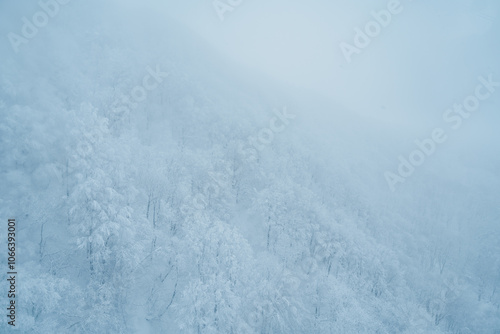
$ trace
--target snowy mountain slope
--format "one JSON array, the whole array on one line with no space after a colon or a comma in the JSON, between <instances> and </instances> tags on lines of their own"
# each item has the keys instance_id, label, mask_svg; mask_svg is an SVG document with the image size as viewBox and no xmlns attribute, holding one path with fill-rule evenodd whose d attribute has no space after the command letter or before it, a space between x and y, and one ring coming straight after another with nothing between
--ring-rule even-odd
<instances>
[{"instance_id":1,"label":"snowy mountain slope","mask_svg":"<svg viewBox=\"0 0 500 334\"><path fill-rule=\"evenodd\" d=\"M6 61L0 65L2 181L1 217L14 215L19 222L20 273L19 321L23 332L30 333L400 333L445 333L488 332L499 327L498 270L497 247L499 234L489 233L488 223L499 217L494 186L456 186L460 195L472 190L485 195L471 205L439 176L393 196L385 187L381 164L393 156L379 127L335 104L308 93L294 94L265 79L257 88L258 74L248 81L249 73L224 59L179 24L143 18L140 13L117 10L110 19L108 6L93 2L89 8L77 3L17 56L2 48ZM476 243L469 242L457 229L474 230L467 221L484 221ZM464 208L450 214L459 202Z\"/></svg>"}]
</instances>

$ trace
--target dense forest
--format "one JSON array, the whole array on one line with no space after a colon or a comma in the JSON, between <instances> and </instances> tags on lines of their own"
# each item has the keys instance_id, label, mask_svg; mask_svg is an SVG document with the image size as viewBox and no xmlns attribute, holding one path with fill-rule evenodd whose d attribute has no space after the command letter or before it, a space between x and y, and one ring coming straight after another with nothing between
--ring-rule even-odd
<instances>
[{"instance_id":1,"label":"dense forest","mask_svg":"<svg viewBox=\"0 0 500 334\"><path fill-rule=\"evenodd\" d=\"M441 155L419 169L392 193L383 175L386 170L397 167L395 158L407 142L391 146L404 131L388 131L388 125L356 114L341 104L326 102L312 92L293 91L236 65L216 52L196 34L178 22L149 13L148 23L139 14L124 10L105 20L109 9L95 0L88 6L73 1L60 7L60 13L15 53L6 37L2 42L0 69L0 214L2 221L15 216L18 227L18 312L16 330L27 333L500 333L500 301L499 160L478 155L472 163L456 149L439 149ZM0 252L2 278L6 274L7 250ZM12 4L5 1L0 6L3 18ZM12 329L3 319L0 330L6 334ZM7 282L3 280L1 291L7 291Z\"/></svg>"}]
</instances>

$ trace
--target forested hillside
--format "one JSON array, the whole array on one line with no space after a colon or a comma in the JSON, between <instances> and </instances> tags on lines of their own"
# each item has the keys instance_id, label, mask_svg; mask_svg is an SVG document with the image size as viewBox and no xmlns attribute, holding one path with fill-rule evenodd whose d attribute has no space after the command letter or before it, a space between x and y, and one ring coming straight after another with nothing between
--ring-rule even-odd
<instances>
[{"instance_id":1,"label":"forested hillside","mask_svg":"<svg viewBox=\"0 0 500 334\"><path fill-rule=\"evenodd\" d=\"M398 135L382 123L377 125L339 104L323 102L311 92L301 91L299 96L250 70L240 69L179 23L152 14L146 23L141 14L119 9L106 20L108 7L92 0L90 7L73 1L44 30L13 54L6 38L2 43L0 69L0 215L3 221L15 216L18 227L18 329L22 333L498 333L500 329L500 258L498 159L489 161L488 167L472 165L452 150L443 153L459 176L441 174L438 165L423 169L392 194L382 174L397 156L388 144ZM6 251L0 253L2 272L6 272ZM3 319L2 334L12 329Z\"/></svg>"}]
</instances>

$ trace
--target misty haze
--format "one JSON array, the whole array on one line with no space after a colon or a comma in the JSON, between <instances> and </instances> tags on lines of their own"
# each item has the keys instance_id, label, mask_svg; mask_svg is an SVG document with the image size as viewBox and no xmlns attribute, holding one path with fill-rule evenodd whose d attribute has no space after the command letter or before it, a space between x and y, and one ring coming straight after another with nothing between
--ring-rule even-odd
<instances>
[{"instance_id":1,"label":"misty haze","mask_svg":"<svg viewBox=\"0 0 500 334\"><path fill-rule=\"evenodd\" d=\"M0 333L183 333L274 334L373 333L438 334L500 333L500 2L493 0L268 1L252 0L107 0L0 0L0 303Z\"/></svg>"}]
</instances>

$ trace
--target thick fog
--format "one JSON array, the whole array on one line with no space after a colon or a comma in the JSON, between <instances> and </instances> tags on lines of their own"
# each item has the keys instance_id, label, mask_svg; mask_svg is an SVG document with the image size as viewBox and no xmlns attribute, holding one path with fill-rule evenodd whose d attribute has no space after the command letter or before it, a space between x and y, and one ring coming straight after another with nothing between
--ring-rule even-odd
<instances>
[{"instance_id":1,"label":"thick fog","mask_svg":"<svg viewBox=\"0 0 500 334\"><path fill-rule=\"evenodd\" d=\"M493 0L284 1L214 0L159 1L0 0L0 194L1 282L1 333L164 333L500 333L500 79L500 2Z\"/></svg>"}]
</instances>

